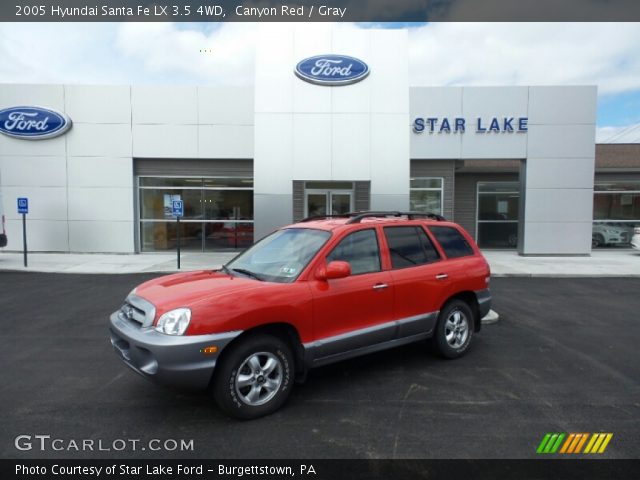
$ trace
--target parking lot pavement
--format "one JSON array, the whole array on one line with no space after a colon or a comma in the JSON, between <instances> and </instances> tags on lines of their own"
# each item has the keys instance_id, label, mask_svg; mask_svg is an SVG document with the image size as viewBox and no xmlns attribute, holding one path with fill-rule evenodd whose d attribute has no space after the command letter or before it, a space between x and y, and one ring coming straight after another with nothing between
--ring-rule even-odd
<instances>
[{"instance_id":1,"label":"parking lot pavement","mask_svg":"<svg viewBox=\"0 0 640 480\"><path fill-rule=\"evenodd\" d=\"M76 275L0 272L2 399L0 457L7 458L402 458L530 458L546 432L610 432L614 434L603 458L637 458L640 451L640 328L640 279L587 279L501 278L493 279L494 308L501 314L499 323L485 326L466 357L453 361L439 360L420 343L314 370L305 385L296 387L284 409L269 417L244 423L223 417L206 394L180 391L152 385L127 369L114 354L108 339L107 318L133 286L153 275ZM145 446L150 439L193 439L194 451L68 451L69 440L99 439L103 448L110 448L116 439L140 439ZM63 439L63 451L18 450L13 446L16 435L42 435Z\"/></svg>"}]
</instances>

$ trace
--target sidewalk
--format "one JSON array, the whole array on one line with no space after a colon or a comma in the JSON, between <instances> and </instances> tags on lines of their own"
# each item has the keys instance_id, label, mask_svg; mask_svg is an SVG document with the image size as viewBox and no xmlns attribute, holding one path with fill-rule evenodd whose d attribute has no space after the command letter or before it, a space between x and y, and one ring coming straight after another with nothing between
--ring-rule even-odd
<instances>
[{"instance_id":1,"label":"sidewalk","mask_svg":"<svg viewBox=\"0 0 640 480\"><path fill-rule=\"evenodd\" d=\"M520 257L513 251L488 251L484 253L490 265L493 276L573 277L640 277L640 252L629 250L604 250L595 252L589 257ZM122 274L126 273L169 272L177 271L175 253L119 254L75 254L53 253L33 253L28 256L28 268L24 269L22 254L13 252L0 252L0 270L44 272ZM235 256L235 252L216 252L212 253L183 253L181 259L182 271L217 268Z\"/></svg>"},{"instance_id":2,"label":"sidewalk","mask_svg":"<svg viewBox=\"0 0 640 480\"><path fill-rule=\"evenodd\" d=\"M175 253L117 254L76 254L54 253L33 253L28 255L28 268L23 268L23 257L21 253L7 252L0 252L0 270L47 272L70 273L94 273L115 274L157 272L177 272L177 259ZM182 253L181 258L181 271L217 268L238 254L233 252L217 252L213 253Z\"/></svg>"},{"instance_id":3,"label":"sidewalk","mask_svg":"<svg viewBox=\"0 0 640 480\"><path fill-rule=\"evenodd\" d=\"M491 267L492 275L497 277L520 276L543 277L640 277L640 252L635 250L605 250L592 251L591 256L573 256L565 257L557 256L545 257L519 256L515 251L489 251L483 252Z\"/></svg>"}]
</instances>

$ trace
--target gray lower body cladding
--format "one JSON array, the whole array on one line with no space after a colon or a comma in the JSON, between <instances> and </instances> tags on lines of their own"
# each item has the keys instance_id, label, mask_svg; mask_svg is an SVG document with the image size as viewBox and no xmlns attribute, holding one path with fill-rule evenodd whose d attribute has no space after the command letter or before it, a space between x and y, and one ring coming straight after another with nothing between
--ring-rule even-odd
<instances>
[{"instance_id":1,"label":"gray lower body cladding","mask_svg":"<svg viewBox=\"0 0 640 480\"><path fill-rule=\"evenodd\" d=\"M317 367L350 358L387 349L425 339L431 336L437 320L438 311L384 323L379 325L319 340L305 344L305 362L308 367Z\"/></svg>"},{"instance_id":2,"label":"gray lower body cladding","mask_svg":"<svg viewBox=\"0 0 640 480\"><path fill-rule=\"evenodd\" d=\"M479 319L481 319L488 314L491 308L491 303L492 297L489 289L485 289L483 290L479 290L475 292L478 303L479 313Z\"/></svg>"}]
</instances>

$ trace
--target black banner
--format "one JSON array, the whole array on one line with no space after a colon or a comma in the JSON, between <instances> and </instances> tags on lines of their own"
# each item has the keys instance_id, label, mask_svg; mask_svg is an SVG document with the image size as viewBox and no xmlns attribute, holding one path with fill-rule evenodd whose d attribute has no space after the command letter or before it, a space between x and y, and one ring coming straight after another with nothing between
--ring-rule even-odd
<instances>
[{"instance_id":1,"label":"black banner","mask_svg":"<svg viewBox=\"0 0 640 480\"><path fill-rule=\"evenodd\" d=\"M0 22L129 22L226 22L233 21L256 22L284 21L341 22L418 22L453 21L640 21L640 2L635 0L289 0L113 0L4 0L0 4Z\"/></svg>"},{"instance_id":2,"label":"black banner","mask_svg":"<svg viewBox=\"0 0 640 480\"><path fill-rule=\"evenodd\" d=\"M551 460L542 458L525 460L183 460L147 460L0 460L0 479L36 479L101 479L106 480L152 478L160 480L189 479L216 480L238 478L260 479L275 478L281 479L288 478L323 480L398 479L408 480L445 478L449 480L463 479L470 480L513 478L518 480L535 479L594 480L637 479L640 471L640 460L602 460L564 459Z\"/></svg>"}]
</instances>

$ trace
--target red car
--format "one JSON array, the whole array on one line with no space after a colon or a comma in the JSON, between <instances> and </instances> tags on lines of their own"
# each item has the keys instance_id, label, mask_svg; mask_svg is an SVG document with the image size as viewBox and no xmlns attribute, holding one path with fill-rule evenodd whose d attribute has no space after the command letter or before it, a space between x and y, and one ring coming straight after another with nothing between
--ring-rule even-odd
<instances>
[{"instance_id":1,"label":"red car","mask_svg":"<svg viewBox=\"0 0 640 480\"><path fill-rule=\"evenodd\" d=\"M286 401L295 379L303 379L310 368L428 338L443 357L454 358L464 355L490 308L490 268L471 237L463 228L436 215L394 212L359 212L340 216L307 219L275 231L219 269L169 275L143 283L130 293L121 309L110 315L111 342L125 363L139 374L165 384L203 388L210 387L219 406L230 415L246 419L270 414Z\"/></svg>"}]
</instances>

